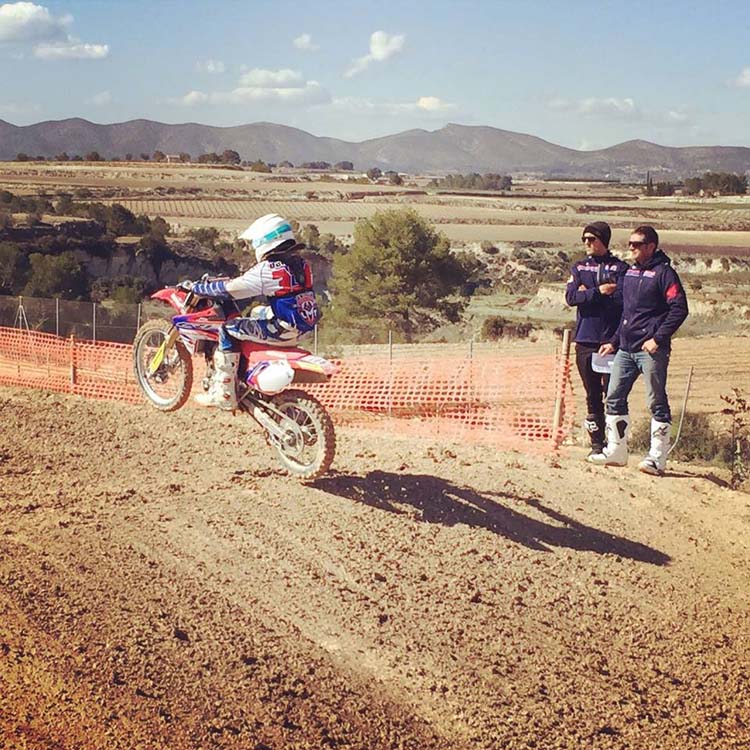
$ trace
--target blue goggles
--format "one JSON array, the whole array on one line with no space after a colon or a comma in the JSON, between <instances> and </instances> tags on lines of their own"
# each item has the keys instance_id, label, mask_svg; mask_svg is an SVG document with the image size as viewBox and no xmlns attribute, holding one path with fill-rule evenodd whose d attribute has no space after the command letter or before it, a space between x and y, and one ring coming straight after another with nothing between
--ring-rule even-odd
<instances>
[{"instance_id":1,"label":"blue goggles","mask_svg":"<svg viewBox=\"0 0 750 750\"><path fill-rule=\"evenodd\" d=\"M283 225L263 236L252 240L252 245L254 249L256 249L288 232L292 231L291 225L287 223Z\"/></svg>"}]
</instances>

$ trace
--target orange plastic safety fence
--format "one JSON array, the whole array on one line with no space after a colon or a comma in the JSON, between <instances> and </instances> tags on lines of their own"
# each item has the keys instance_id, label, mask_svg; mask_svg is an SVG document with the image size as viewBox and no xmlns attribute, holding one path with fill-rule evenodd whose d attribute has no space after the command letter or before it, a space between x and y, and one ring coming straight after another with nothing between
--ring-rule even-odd
<instances>
[{"instance_id":1,"label":"orange plastic safety fence","mask_svg":"<svg viewBox=\"0 0 750 750\"><path fill-rule=\"evenodd\" d=\"M560 444L572 427L572 393L567 362L558 367L555 355L522 356L497 353L484 354L480 357L448 356L427 360L416 356L393 359L372 357L350 358L340 364L339 370L329 384L307 387L332 411L347 416L354 422L362 422L361 413L370 414L369 424L377 426L384 418L390 423L381 427L403 434L426 435L454 440L489 443L504 448L551 449ZM559 424L554 426L555 406L559 394L561 398Z\"/></svg>"},{"instance_id":2,"label":"orange plastic safety fence","mask_svg":"<svg viewBox=\"0 0 750 750\"><path fill-rule=\"evenodd\" d=\"M53 335L18 329L0 328L0 384L39 388L79 395L87 397L139 403L142 399L133 375L131 363L131 345L108 342L93 342L62 338Z\"/></svg>"},{"instance_id":3,"label":"orange plastic safety fence","mask_svg":"<svg viewBox=\"0 0 750 750\"><path fill-rule=\"evenodd\" d=\"M414 353L392 358L376 356L349 357L337 363L338 371L329 383L303 386L330 410L338 422L405 435L424 435L444 439L487 443L500 448L542 451L555 449L572 429L574 418L569 361L550 354L533 355L504 352L485 352L477 356L444 355L426 357L416 349ZM29 331L0 327L0 384L40 388L96 398L138 403L143 401L132 371L132 347L125 344L73 340ZM194 388L199 389L203 370L201 360L195 359Z\"/></svg>"}]
</instances>

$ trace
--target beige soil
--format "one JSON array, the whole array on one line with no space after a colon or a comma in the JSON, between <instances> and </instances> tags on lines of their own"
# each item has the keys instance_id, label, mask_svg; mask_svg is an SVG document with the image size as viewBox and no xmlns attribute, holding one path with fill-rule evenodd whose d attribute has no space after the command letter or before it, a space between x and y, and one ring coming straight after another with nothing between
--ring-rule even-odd
<instances>
[{"instance_id":1,"label":"beige soil","mask_svg":"<svg viewBox=\"0 0 750 750\"><path fill-rule=\"evenodd\" d=\"M747 618L750 563L750 496L729 490L711 467L672 465L668 476L658 480L629 469L595 469L573 448L555 460L340 430L335 473L307 487L281 474L258 432L246 421L189 409L167 416L155 410L3 388L0 393L0 747L57 749L340 748L582 748L644 750L736 750L750 746L750 625Z\"/></svg>"}]
</instances>

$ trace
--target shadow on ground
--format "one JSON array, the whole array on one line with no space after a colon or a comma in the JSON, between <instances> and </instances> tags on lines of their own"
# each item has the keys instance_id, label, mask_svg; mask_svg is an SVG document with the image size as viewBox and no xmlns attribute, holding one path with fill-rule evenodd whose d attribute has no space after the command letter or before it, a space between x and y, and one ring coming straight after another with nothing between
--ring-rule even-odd
<instances>
[{"instance_id":1,"label":"shadow on ground","mask_svg":"<svg viewBox=\"0 0 750 750\"><path fill-rule=\"evenodd\" d=\"M671 558L657 549L586 525L546 506L539 499L527 498L504 492L481 493L438 477L427 475L398 474L377 470L364 475L338 474L316 480L312 487L393 513L411 513L409 506L417 510L420 521L450 526L461 524L488 530L534 550L549 551L551 547L564 547L576 550L615 555L656 565L667 565ZM544 521L502 505L502 499L523 503L545 517Z\"/></svg>"}]
</instances>

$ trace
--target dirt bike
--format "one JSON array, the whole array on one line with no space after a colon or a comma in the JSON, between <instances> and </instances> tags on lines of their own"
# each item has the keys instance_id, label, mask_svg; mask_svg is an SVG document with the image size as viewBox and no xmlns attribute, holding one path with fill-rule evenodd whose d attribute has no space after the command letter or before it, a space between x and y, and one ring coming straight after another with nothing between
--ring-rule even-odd
<instances>
[{"instance_id":1,"label":"dirt bike","mask_svg":"<svg viewBox=\"0 0 750 750\"><path fill-rule=\"evenodd\" d=\"M305 480L315 479L328 471L335 455L335 432L330 416L319 401L302 390L294 389L271 393L263 392L253 374L274 363L287 362L294 374L289 373L292 385L327 382L336 370L332 363L299 347L274 347L250 341L241 341L241 354L238 375L238 410L249 414L261 427L283 466L290 474ZM133 344L133 364L137 383L148 401L159 410L167 412L177 410L188 401L193 384L193 355L204 354L207 370L202 381L204 391L208 390L214 370L213 355L218 345L220 325L242 314L236 301L220 302L200 297L191 291L178 286L163 288L150 297L172 306L178 312L169 321L161 319L148 321L137 331Z\"/></svg>"}]
</instances>

